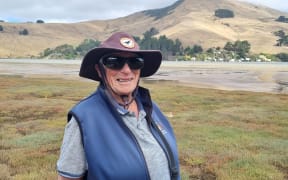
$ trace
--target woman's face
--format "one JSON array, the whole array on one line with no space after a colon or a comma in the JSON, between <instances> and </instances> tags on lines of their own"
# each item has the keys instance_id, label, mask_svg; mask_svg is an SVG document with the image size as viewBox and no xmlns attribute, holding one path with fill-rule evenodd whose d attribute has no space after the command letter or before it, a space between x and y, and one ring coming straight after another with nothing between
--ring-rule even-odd
<instances>
[{"instance_id":1,"label":"woman's face","mask_svg":"<svg viewBox=\"0 0 288 180\"><path fill-rule=\"evenodd\" d=\"M140 76L140 69L131 69L126 62L123 67L121 69L117 70L106 67L104 62L104 66L106 73L106 80L107 85L111 87L111 88L114 92L115 93L119 95L127 95L130 97L135 89L137 87ZM120 53L114 53L111 55L117 57L130 58L137 57L137 55L133 53L127 53L122 52ZM96 68L98 72L99 75L99 70L97 66Z\"/></svg>"}]
</instances>

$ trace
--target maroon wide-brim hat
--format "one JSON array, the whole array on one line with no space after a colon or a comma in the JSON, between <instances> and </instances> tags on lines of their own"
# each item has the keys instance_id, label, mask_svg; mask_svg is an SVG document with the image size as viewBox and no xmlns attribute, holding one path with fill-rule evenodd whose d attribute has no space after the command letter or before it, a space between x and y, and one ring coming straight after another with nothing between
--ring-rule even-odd
<instances>
[{"instance_id":1,"label":"maroon wide-brim hat","mask_svg":"<svg viewBox=\"0 0 288 180\"><path fill-rule=\"evenodd\" d=\"M153 75L159 68L161 64L162 58L162 53L158 50L140 50L139 46L131 35L122 32L118 32L109 37L105 42L101 43L99 47L92 49L85 55L81 65L79 75L83 77L97 81L100 81L101 78L99 77L97 72L95 68L95 64L99 64L98 63L102 56L112 53L117 52L131 52L137 54L144 59L144 66L141 70L140 77L147 77Z\"/></svg>"}]
</instances>

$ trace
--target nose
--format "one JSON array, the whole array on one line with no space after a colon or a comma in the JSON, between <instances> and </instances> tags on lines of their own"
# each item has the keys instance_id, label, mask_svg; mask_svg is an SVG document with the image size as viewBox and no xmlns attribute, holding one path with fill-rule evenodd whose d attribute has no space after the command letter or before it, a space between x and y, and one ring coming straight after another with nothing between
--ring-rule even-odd
<instances>
[{"instance_id":1,"label":"nose","mask_svg":"<svg viewBox=\"0 0 288 180\"><path fill-rule=\"evenodd\" d=\"M131 70L128 64L126 63L128 62L126 62L121 70L123 72L131 72Z\"/></svg>"}]
</instances>

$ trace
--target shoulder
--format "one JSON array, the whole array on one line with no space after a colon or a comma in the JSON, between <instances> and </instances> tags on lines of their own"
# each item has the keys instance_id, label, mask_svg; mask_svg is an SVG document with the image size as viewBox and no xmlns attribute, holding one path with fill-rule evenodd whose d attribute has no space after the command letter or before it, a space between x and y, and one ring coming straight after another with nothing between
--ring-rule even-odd
<instances>
[{"instance_id":1,"label":"shoulder","mask_svg":"<svg viewBox=\"0 0 288 180\"><path fill-rule=\"evenodd\" d=\"M77 111L79 109L82 111L86 109L86 110L90 110L88 109L91 108L95 109L95 107L99 107L103 106L104 102L105 104L105 99L103 95L103 93L101 93L98 89L97 91L85 98L78 102L77 104L72 107L71 111Z\"/></svg>"}]
</instances>

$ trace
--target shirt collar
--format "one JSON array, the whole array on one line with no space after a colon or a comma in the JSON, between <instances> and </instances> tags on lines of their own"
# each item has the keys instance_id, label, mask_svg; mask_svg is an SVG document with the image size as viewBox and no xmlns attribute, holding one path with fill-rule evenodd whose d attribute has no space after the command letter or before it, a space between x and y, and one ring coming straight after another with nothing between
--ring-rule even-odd
<instances>
[{"instance_id":1,"label":"shirt collar","mask_svg":"<svg viewBox=\"0 0 288 180\"><path fill-rule=\"evenodd\" d=\"M114 103L113 101L114 106L118 112L122 115L125 115L129 113L129 111L122 106L120 105L113 99ZM144 111L142 104L138 96L137 95L135 99L139 110L139 112Z\"/></svg>"},{"instance_id":2,"label":"shirt collar","mask_svg":"<svg viewBox=\"0 0 288 180\"><path fill-rule=\"evenodd\" d=\"M111 94L106 91L104 87L101 87L101 89L106 95L111 103L115 108L119 114L124 115L128 114L130 112L122 106L118 104L118 103L111 95ZM144 109L140 99L138 95L137 95L135 99L139 110L139 113L142 114L142 112L145 112ZM147 114L145 113L144 117Z\"/></svg>"}]
</instances>

